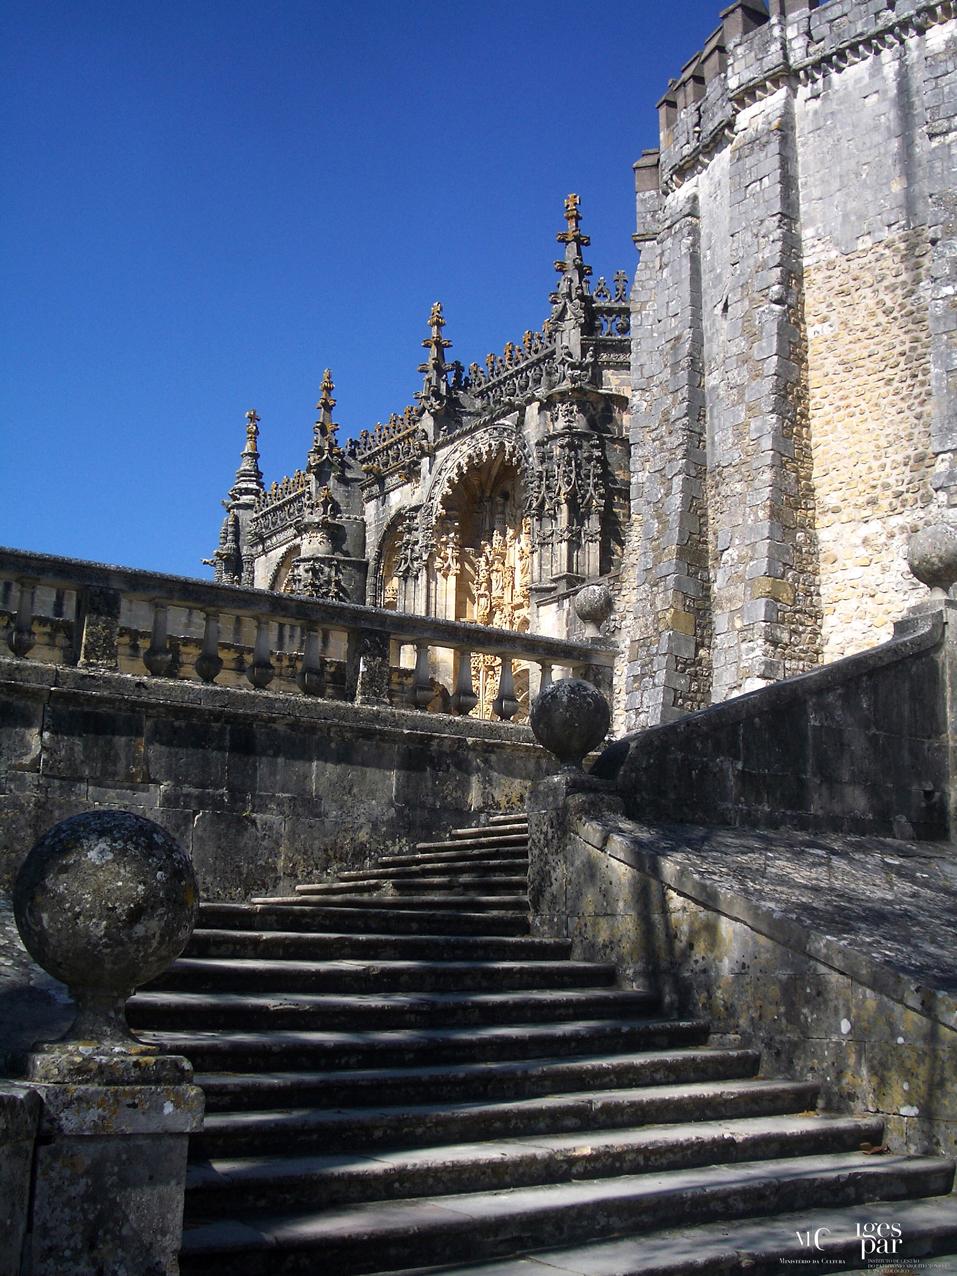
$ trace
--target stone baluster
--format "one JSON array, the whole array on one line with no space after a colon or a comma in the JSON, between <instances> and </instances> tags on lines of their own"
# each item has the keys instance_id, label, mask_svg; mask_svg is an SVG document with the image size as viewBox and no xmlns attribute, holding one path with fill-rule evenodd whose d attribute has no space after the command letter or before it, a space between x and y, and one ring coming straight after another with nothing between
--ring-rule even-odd
<instances>
[{"instance_id":1,"label":"stone baluster","mask_svg":"<svg viewBox=\"0 0 957 1276\"><path fill-rule=\"evenodd\" d=\"M350 674L349 685L355 685L354 703L365 705L389 705L390 667L390 636L388 632L374 629L364 629L350 636L350 652L349 663L354 672Z\"/></svg>"},{"instance_id":2,"label":"stone baluster","mask_svg":"<svg viewBox=\"0 0 957 1276\"><path fill-rule=\"evenodd\" d=\"M539 687L539 694L544 691L553 684L553 661L542 660L538 662L541 673Z\"/></svg>"},{"instance_id":3,"label":"stone baluster","mask_svg":"<svg viewBox=\"0 0 957 1276\"><path fill-rule=\"evenodd\" d=\"M258 689L265 689L272 681L275 675L275 668L270 659L269 622L266 618L257 618L257 625L252 664L246 669L246 675L251 684Z\"/></svg>"},{"instance_id":4,"label":"stone baluster","mask_svg":"<svg viewBox=\"0 0 957 1276\"><path fill-rule=\"evenodd\" d=\"M413 683L413 696L416 707L425 710L435 695L430 672L429 649L428 643L417 643Z\"/></svg>"},{"instance_id":5,"label":"stone baluster","mask_svg":"<svg viewBox=\"0 0 957 1276\"><path fill-rule=\"evenodd\" d=\"M455 714L468 715L478 702L478 697L475 693L472 678L472 654L470 650L460 650L458 654L458 666L454 691L451 702Z\"/></svg>"},{"instance_id":6,"label":"stone baluster","mask_svg":"<svg viewBox=\"0 0 957 1276\"><path fill-rule=\"evenodd\" d=\"M205 624L201 650L195 662L195 668L198 675L204 683L213 683L223 668L223 661L219 654L219 613L209 610L205 615Z\"/></svg>"},{"instance_id":7,"label":"stone baluster","mask_svg":"<svg viewBox=\"0 0 957 1276\"><path fill-rule=\"evenodd\" d=\"M154 602L151 640L150 645L143 656L144 664L152 676L168 676L173 664L173 654L169 647L168 638L168 608L165 603Z\"/></svg>"},{"instance_id":8,"label":"stone baluster","mask_svg":"<svg viewBox=\"0 0 957 1276\"><path fill-rule=\"evenodd\" d=\"M79 667L114 671L118 666L117 644L121 599L120 591L106 586L88 586L78 596L78 610L80 618Z\"/></svg>"},{"instance_id":9,"label":"stone baluster","mask_svg":"<svg viewBox=\"0 0 957 1276\"><path fill-rule=\"evenodd\" d=\"M307 695L320 695L322 691L321 660L320 653L320 636L317 627L313 625L308 625L305 632L302 664L296 676L296 682L302 692Z\"/></svg>"},{"instance_id":10,"label":"stone baluster","mask_svg":"<svg viewBox=\"0 0 957 1276\"><path fill-rule=\"evenodd\" d=\"M36 584L32 581L21 579L18 583L18 607L14 623L7 635L7 642L11 651L19 657L26 656L35 644L35 636L33 630L33 616Z\"/></svg>"},{"instance_id":11,"label":"stone baluster","mask_svg":"<svg viewBox=\"0 0 957 1276\"><path fill-rule=\"evenodd\" d=\"M514 681L511 656L503 656L499 683L498 694L493 702L492 707L498 717L507 721L513 717L519 707L519 703L514 694Z\"/></svg>"}]
</instances>

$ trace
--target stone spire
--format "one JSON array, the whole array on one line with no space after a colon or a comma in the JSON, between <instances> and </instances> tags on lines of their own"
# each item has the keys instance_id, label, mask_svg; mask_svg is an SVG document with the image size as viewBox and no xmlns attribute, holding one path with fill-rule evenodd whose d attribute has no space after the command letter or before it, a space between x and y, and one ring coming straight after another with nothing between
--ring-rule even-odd
<instances>
[{"instance_id":1,"label":"stone spire","mask_svg":"<svg viewBox=\"0 0 957 1276\"><path fill-rule=\"evenodd\" d=\"M551 327L560 333L560 341L576 360L581 358L581 331L587 320L587 312L591 302L588 291L587 279L591 274L591 267L583 262L582 249L590 245L590 238L581 232L580 201L578 195L572 192L565 200L564 210L566 229L556 235L557 242L565 246L564 257L554 263L560 277L556 289L550 296L552 307L549 323Z\"/></svg>"},{"instance_id":2,"label":"stone spire","mask_svg":"<svg viewBox=\"0 0 957 1276\"><path fill-rule=\"evenodd\" d=\"M337 470L344 454L337 442L336 435L339 426L332 420L332 412L336 402L332 394L334 386L330 369L326 368L322 377L320 398L316 405L319 415L313 427L313 443L308 455L307 469L313 474L324 462L328 462Z\"/></svg>"},{"instance_id":3,"label":"stone spire","mask_svg":"<svg viewBox=\"0 0 957 1276\"><path fill-rule=\"evenodd\" d=\"M555 262L555 269L562 276L556 290L556 297L580 297L587 294L586 280L592 273L591 267L584 264L581 249L590 245L590 238L581 232L580 200L578 194L570 193L565 200L564 211L566 229L556 235L557 242L565 245L564 258Z\"/></svg>"},{"instance_id":4,"label":"stone spire","mask_svg":"<svg viewBox=\"0 0 957 1276\"><path fill-rule=\"evenodd\" d=\"M446 323L441 302L437 301L433 305L429 316L430 336L422 341L422 346L429 351L425 362L419 365L417 370L424 374L423 389L416 397L422 406L428 410L433 410L444 405L448 396L447 369L444 353L453 344L442 336L442 330Z\"/></svg>"},{"instance_id":5,"label":"stone spire","mask_svg":"<svg viewBox=\"0 0 957 1276\"><path fill-rule=\"evenodd\" d=\"M260 419L255 409L250 409L246 414L246 440L234 483L229 493L229 501L241 501L245 498L255 499L264 490L263 477L259 465L260 454L258 450L259 424Z\"/></svg>"}]
</instances>

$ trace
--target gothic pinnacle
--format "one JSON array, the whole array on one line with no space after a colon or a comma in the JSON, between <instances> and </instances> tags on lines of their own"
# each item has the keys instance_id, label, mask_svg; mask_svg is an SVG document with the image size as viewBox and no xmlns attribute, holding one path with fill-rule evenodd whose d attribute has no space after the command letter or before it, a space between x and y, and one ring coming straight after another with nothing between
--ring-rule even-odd
<instances>
[{"instance_id":1,"label":"gothic pinnacle","mask_svg":"<svg viewBox=\"0 0 957 1276\"><path fill-rule=\"evenodd\" d=\"M338 428L332 421L332 410L336 404L336 399L332 397L332 392L335 388L330 369L326 368L323 373L320 390L320 398L316 405L316 407L320 414L320 421L333 431Z\"/></svg>"},{"instance_id":2,"label":"gothic pinnacle","mask_svg":"<svg viewBox=\"0 0 957 1276\"><path fill-rule=\"evenodd\" d=\"M566 229L556 235L557 242L565 245L565 254L563 259L555 262L555 268L560 274L577 276L576 282L588 277L592 268L583 264L581 249L590 245L590 237L581 232L580 197L575 193L569 193L564 204L564 214L566 222Z\"/></svg>"},{"instance_id":3,"label":"gothic pinnacle","mask_svg":"<svg viewBox=\"0 0 957 1276\"><path fill-rule=\"evenodd\" d=\"M430 336L422 340L422 345L428 352L426 361L419 365L417 370L425 375L423 389L416 397L423 407L430 405L436 406L445 399L447 388L446 375L447 367L444 356L445 350L451 347L452 343L441 335L446 322L441 302L435 301L432 306L429 317Z\"/></svg>"},{"instance_id":4,"label":"gothic pinnacle","mask_svg":"<svg viewBox=\"0 0 957 1276\"><path fill-rule=\"evenodd\" d=\"M230 500L237 500L243 497L254 497L264 490L262 473L259 467L260 454L258 450L259 426L260 418L254 408L245 412L246 426L246 440L234 483L229 494Z\"/></svg>"}]
</instances>

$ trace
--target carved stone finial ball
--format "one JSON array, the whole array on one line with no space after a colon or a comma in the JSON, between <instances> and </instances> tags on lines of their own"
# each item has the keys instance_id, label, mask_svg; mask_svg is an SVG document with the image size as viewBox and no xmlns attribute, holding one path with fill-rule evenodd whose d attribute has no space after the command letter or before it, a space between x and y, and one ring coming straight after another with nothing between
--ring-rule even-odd
<instances>
[{"instance_id":1,"label":"carved stone finial ball","mask_svg":"<svg viewBox=\"0 0 957 1276\"><path fill-rule=\"evenodd\" d=\"M530 711L530 725L535 736L541 744L561 761L565 769L580 769L583 758L604 739L610 725L610 710L607 700L597 688L582 679L570 678L554 682L536 697Z\"/></svg>"},{"instance_id":2,"label":"carved stone finial ball","mask_svg":"<svg viewBox=\"0 0 957 1276\"><path fill-rule=\"evenodd\" d=\"M136 988L161 973L184 948L195 924L199 895L191 861L179 844L159 825L133 813L101 809L69 818L50 828L32 848L17 874L13 897L16 922L26 948L42 967L69 986L81 1002L85 993L124 999Z\"/></svg>"},{"instance_id":3,"label":"carved stone finial ball","mask_svg":"<svg viewBox=\"0 0 957 1276\"><path fill-rule=\"evenodd\" d=\"M600 637L601 625L608 619L612 612L614 603L613 596L607 584L602 582L585 585L574 597L574 607L577 614L586 625L586 637Z\"/></svg>"},{"instance_id":4,"label":"carved stone finial ball","mask_svg":"<svg viewBox=\"0 0 957 1276\"><path fill-rule=\"evenodd\" d=\"M932 589L935 595L947 595L957 581L957 531L945 524L933 524L911 535L908 544L908 563L913 576Z\"/></svg>"}]
</instances>

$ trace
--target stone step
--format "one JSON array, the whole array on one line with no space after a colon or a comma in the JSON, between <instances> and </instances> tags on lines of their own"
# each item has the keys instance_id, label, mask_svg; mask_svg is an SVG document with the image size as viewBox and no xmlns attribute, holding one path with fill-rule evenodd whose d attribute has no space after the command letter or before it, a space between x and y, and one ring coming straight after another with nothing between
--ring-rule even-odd
<instances>
[{"instance_id":1,"label":"stone step","mask_svg":"<svg viewBox=\"0 0 957 1276\"><path fill-rule=\"evenodd\" d=\"M127 1016L131 1026L162 1029L193 1025L211 1028L311 1028L315 1029L416 1028L551 1022L583 1018L637 1017L656 1006L655 995L643 991L573 990L538 990L498 993L458 993L328 994L288 993L260 994L140 991L128 1001Z\"/></svg>"},{"instance_id":2,"label":"stone step","mask_svg":"<svg viewBox=\"0 0 957 1276\"><path fill-rule=\"evenodd\" d=\"M295 897L278 902L270 900L261 904L208 904L200 906L199 923L206 927L294 931L387 934L516 936L529 934L530 922L528 911L502 910L469 913L438 906L427 912L399 907L403 901L388 909L367 906L361 910L311 902L308 898Z\"/></svg>"},{"instance_id":3,"label":"stone step","mask_svg":"<svg viewBox=\"0 0 957 1276\"><path fill-rule=\"evenodd\" d=\"M196 1073L196 1082L206 1093L207 1112L313 1106L322 1108L433 1102L439 1095L443 1101L497 1101L553 1095L564 1090L578 1091L746 1078L755 1075L760 1057L755 1051L708 1048L615 1056L395 1068L377 1068L351 1071L228 1073Z\"/></svg>"},{"instance_id":4,"label":"stone step","mask_svg":"<svg viewBox=\"0 0 957 1276\"><path fill-rule=\"evenodd\" d=\"M453 839L467 839L486 838L492 836L521 835L528 835L528 822L527 817L522 820L512 820L495 825L476 826L464 828L457 828L450 830L449 837Z\"/></svg>"},{"instance_id":5,"label":"stone step","mask_svg":"<svg viewBox=\"0 0 957 1276\"><path fill-rule=\"evenodd\" d=\"M423 866L433 864L479 864L485 862L503 863L508 862L516 862L524 865L528 865L528 850L524 845L510 848L497 848L489 851L475 852L460 849L436 852L416 853L383 857L377 861L377 871L385 871L394 868Z\"/></svg>"},{"instance_id":6,"label":"stone step","mask_svg":"<svg viewBox=\"0 0 957 1276\"><path fill-rule=\"evenodd\" d=\"M806 1210L763 1218L740 1218L731 1225L720 1223L644 1232L641 1236L594 1243L578 1247L540 1251L527 1258L428 1269L430 1276L687 1276L691 1273L719 1273L723 1276L779 1276L789 1268L815 1276L860 1272L869 1259L868 1271L913 1275L955 1276L957 1266L951 1247L957 1247L957 1196L950 1194L919 1200L871 1200L858 1206L814 1209L813 1228L820 1228L821 1252L812 1251L798 1239L811 1227ZM868 1223L900 1228L901 1238L895 1254L884 1254L887 1266L876 1255L862 1256L858 1228ZM392 1276L425 1276L421 1268L398 1271Z\"/></svg>"},{"instance_id":7,"label":"stone step","mask_svg":"<svg viewBox=\"0 0 957 1276\"><path fill-rule=\"evenodd\" d=\"M508 1255L548 1242L552 1245L719 1218L734 1219L786 1209L809 1210L948 1191L953 1165L938 1158L872 1157L842 1153L815 1157L788 1158L508 1190L343 1206L306 1215L247 1215L244 1220L194 1225L184 1230L183 1272L221 1273L262 1272L261 1259L268 1254L269 1274L304 1270L310 1258L338 1276L385 1271L398 1266Z\"/></svg>"},{"instance_id":8,"label":"stone step","mask_svg":"<svg viewBox=\"0 0 957 1276\"><path fill-rule=\"evenodd\" d=\"M473 838L448 838L444 840L415 843L415 851L420 852L472 849L476 851L489 850L496 850L509 847L527 849L528 841L527 832L492 834Z\"/></svg>"},{"instance_id":9,"label":"stone step","mask_svg":"<svg viewBox=\"0 0 957 1276\"><path fill-rule=\"evenodd\" d=\"M210 1218L238 1211L304 1207L321 1208L360 1201L394 1199L502 1189L747 1161L858 1150L864 1140L879 1145L883 1129L880 1118L780 1116L697 1123L691 1126L656 1126L620 1131L538 1136L532 1142L516 1139L387 1152L365 1157L318 1156L221 1159L190 1165L187 1180L187 1215Z\"/></svg>"},{"instance_id":10,"label":"stone step","mask_svg":"<svg viewBox=\"0 0 957 1276\"><path fill-rule=\"evenodd\" d=\"M438 874L433 870L432 874L421 873L410 878L353 878L346 882L298 884L295 889L297 895L342 897L362 892L368 903L371 893L380 892L387 888L404 898L416 893L428 892L431 898L438 895L457 898L464 892L471 892L480 897L505 895L523 899L528 886L527 874L516 875L471 873L452 873Z\"/></svg>"},{"instance_id":11,"label":"stone step","mask_svg":"<svg viewBox=\"0 0 957 1276\"><path fill-rule=\"evenodd\" d=\"M429 875L442 867L451 867L439 855L437 864L429 857L422 857L426 862L419 861L340 873L336 880L341 883L376 881L395 881ZM510 858L478 857L466 856L454 861L452 867L460 863L463 871L471 875L494 876L499 874L521 876L527 879L528 860L527 855L516 855Z\"/></svg>"},{"instance_id":12,"label":"stone step","mask_svg":"<svg viewBox=\"0 0 957 1276\"><path fill-rule=\"evenodd\" d=\"M819 1088L813 1083L734 1079L730 1080L601 1090L571 1091L541 1097L495 1102L446 1102L323 1110L310 1107L207 1114L203 1131L191 1138L192 1155L211 1156L311 1148L325 1152L415 1147L498 1138L615 1129L643 1125L797 1113L814 1106Z\"/></svg>"},{"instance_id":13,"label":"stone step","mask_svg":"<svg viewBox=\"0 0 957 1276\"><path fill-rule=\"evenodd\" d=\"M303 991L327 993L352 992L386 993L393 991L502 991L602 987L615 986L616 974L614 965L563 960L557 961L338 961L315 962L284 960L200 958L181 958L148 986L149 990L185 989L193 992L227 990L241 992L271 990L290 993Z\"/></svg>"},{"instance_id":14,"label":"stone step","mask_svg":"<svg viewBox=\"0 0 957 1276\"><path fill-rule=\"evenodd\" d=\"M705 1020L670 1020L649 1018L630 1021L616 1020L571 1021L559 1024L349 1032L284 1031L254 1032L229 1031L145 1032L141 1035L170 1053L186 1055L198 1071L275 1070L279 1068L335 1069L419 1066L459 1062L509 1060L670 1049L704 1044L709 1029Z\"/></svg>"},{"instance_id":15,"label":"stone step","mask_svg":"<svg viewBox=\"0 0 957 1276\"><path fill-rule=\"evenodd\" d=\"M396 897L377 895L371 901L368 896L351 894L337 895L334 902L327 904L328 908L370 910L370 902L376 910L392 910L427 911L460 909L466 913L480 913L488 911L514 912L527 915L529 906L527 897L523 894L499 895L476 895L437 892L419 895L413 894ZM309 887L296 887L297 894L290 897L254 897L251 902L260 905L282 905L309 904L312 891Z\"/></svg>"},{"instance_id":16,"label":"stone step","mask_svg":"<svg viewBox=\"0 0 957 1276\"><path fill-rule=\"evenodd\" d=\"M186 951L188 957L246 958L306 960L467 961L557 960L570 954L571 940L501 936L413 935L318 933L291 931L200 929L194 931Z\"/></svg>"}]
</instances>

